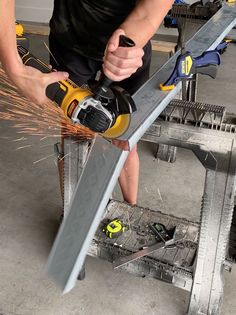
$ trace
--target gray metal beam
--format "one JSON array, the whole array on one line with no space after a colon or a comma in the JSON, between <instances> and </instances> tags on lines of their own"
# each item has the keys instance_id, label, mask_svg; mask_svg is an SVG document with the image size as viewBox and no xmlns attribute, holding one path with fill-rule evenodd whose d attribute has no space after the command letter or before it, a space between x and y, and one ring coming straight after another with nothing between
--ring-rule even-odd
<instances>
[{"instance_id":1,"label":"gray metal beam","mask_svg":"<svg viewBox=\"0 0 236 315\"><path fill-rule=\"evenodd\" d=\"M70 209L62 223L48 260L47 271L55 280L64 292L70 291L74 285L85 258L91 241L94 235L110 197L117 179L128 154L128 152L119 149L102 137L97 137L91 148L86 165L83 171L72 198Z\"/></svg>"},{"instance_id":2,"label":"gray metal beam","mask_svg":"<svg viewBox=\"0 0 236 315\"><path fill-rule=\"evenodd\" d=\"M69 213L61 226L50 254L46 269L48 273L58 284L64 292L68 292L75 285L78 274L82 266L91 241L99 224L103 212L127 156L127 152L123 152L101 137L97 137L93 146L79 182L75 190ZM131 125L129 129L122 139L128 141L131 149L136 144L141 137L181 88L179 83L175 89L170 92L161 92L158 87L160 83L165 81L174 66L177 55L175 55L157 72L140 89L133 97L139 110L133 115ZM199 55L204 51L216 47L236 23L236 6L230 6L224 5L220 11L200 29L198 33L188 43L187 47L195 55Z\"/></svg>"}]
</instances>

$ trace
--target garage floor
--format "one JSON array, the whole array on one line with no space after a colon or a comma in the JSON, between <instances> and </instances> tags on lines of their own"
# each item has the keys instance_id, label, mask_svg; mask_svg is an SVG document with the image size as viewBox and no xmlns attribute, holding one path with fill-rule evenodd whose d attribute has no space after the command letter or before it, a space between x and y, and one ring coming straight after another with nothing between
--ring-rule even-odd
<instances>
[{"instance_id":1,"label":"garage floor","mask_svg":"<svg viewBox=\"0 0 236 315\"><path fill-rule=\"evenodd\" d=\"M88 256L86 263L87 274L84 282L78 282L77 286L68 294L64 296L44 274L43 270L49 251L58 228L61 205L59 189L57 168L55 164L55 157L50 157L37 164L33 162L43 157L53 154L53 145L56 139L48 139L41 141L36 137L28 137L26 142L34 145L30 148L17 150L22 144L14 140L21 138L9 122L0 121L0 142L1 146L0 161L0 309L1 315L88 315L107 314L142 315L146 314L171 315L182 315L186 313L188 302L188 293L158 280L137 278L121 271L113 271L111 264ZM139 149L141 164L140 187L138 204L153 209L158 209L177 216L186 217L192 220L198 220L199 216L204 176L204 170L192 153L186 150L178 150L176 163L171 164L153 159L154 145L140 142ZM235 62L236 48L235 44L231 44L223 56L217 79L213 80L206 77L200 79L198 100L227 106L229 112L236 113L235 100L236 96L235 83L236 64ZM236 267L230 274L225 272L225 294L222 315L236 314L235 284L236 280ZM38 55L40 50L42 56L47 55L38 36L32 39L32 51ZM164 55L155 53L153 59L152 72L168 58ZM118 186L113 197L119 199L121 198Z\"/></svg>"}]
</instances>

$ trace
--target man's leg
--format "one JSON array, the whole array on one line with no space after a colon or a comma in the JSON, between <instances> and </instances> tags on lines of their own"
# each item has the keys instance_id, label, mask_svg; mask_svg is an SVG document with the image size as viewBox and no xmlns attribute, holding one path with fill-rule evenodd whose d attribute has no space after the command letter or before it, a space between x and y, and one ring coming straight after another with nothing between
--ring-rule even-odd
<instances>
[{"instance_id":1,"label":"man's leg","mask_svg":"<svg viewBox=\"0 0 236 315\"><path fill-rule=\"evenodd\" d=\"M131 151L128 156L120 175L119 180L119 182L123 196L125 201L133 205L137 203L138 188L139 178L139 159L137 151L137 146L135 146Z\"/></svg>"}]
</instances>

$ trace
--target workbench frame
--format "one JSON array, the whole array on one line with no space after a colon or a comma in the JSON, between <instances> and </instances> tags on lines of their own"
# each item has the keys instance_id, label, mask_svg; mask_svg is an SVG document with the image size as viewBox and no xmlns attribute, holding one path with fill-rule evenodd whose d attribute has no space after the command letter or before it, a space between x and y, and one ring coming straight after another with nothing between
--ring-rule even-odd
<instances>
[{"instance_id":1,"label":"workbench frame","mask_svg":"<svg viewBox=\"0 0 236 315\"><path fill-rule=\"evenodd\" d=\"M175 146L192 150L205 168L206 172L204 190L200 220L200 226L198 248L195 267L193 273L194 277L189 304L188 315L205 314L218 315L223 297L223 270L227 254L227 247L233 213L234 202L236 164L236 138L234 133L228 133L220 131L205 129L163 121L154 124L144 136L143 140Z\"/></svg>"},{"instance_id":2,"label":"workbench frame","mask_svg":"<svg viewBox=\"0 0 236 315\"><path fill-rule=\"evenodd\" d=\"M190 296L188 311L187 315L216 315L220 313L223 297L223 271L224 267L230 267L226 261L227 253L227 247L233 213L234 203L235 182L236 168L236 140L235 133L230 133L222 131L201 128L164 121L156 121L145 134L141 140L159 144L163 144L192 150L196 156L205 168L206 172L202 206L200 213L200 225L198 247L197 253L194 265L192 286ZM65 165L70 166L70 172L73 176L71 177L70 186L66 185L65 190L65 211L67 213L71 198L84 165L88 148L88 144L84 142L75 144L74 139L65 139ZM68 173L68 167L64 170ZM233 130L235 132L235 126Z\"/></svg>"}]
</instances>

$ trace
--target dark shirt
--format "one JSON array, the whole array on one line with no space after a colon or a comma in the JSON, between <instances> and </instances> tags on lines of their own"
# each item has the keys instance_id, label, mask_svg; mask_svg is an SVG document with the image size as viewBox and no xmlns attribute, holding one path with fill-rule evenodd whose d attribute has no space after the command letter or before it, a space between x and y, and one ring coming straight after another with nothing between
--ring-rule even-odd
<instances>
[{"instance_id":1,"label":"dark shirt","mask_svg":"<svg viewBox=\"0 0 236 315\"><path fill-rule=\"evenodd\" d=\"M102 60L107 42L113 32L119 27L136 5L136 0L54 0L54 6L53 15L50 21L51 34L50 35L52 39L57 41L63 46L84 56L97 60Z\"/></svg>"}]
</instances>

